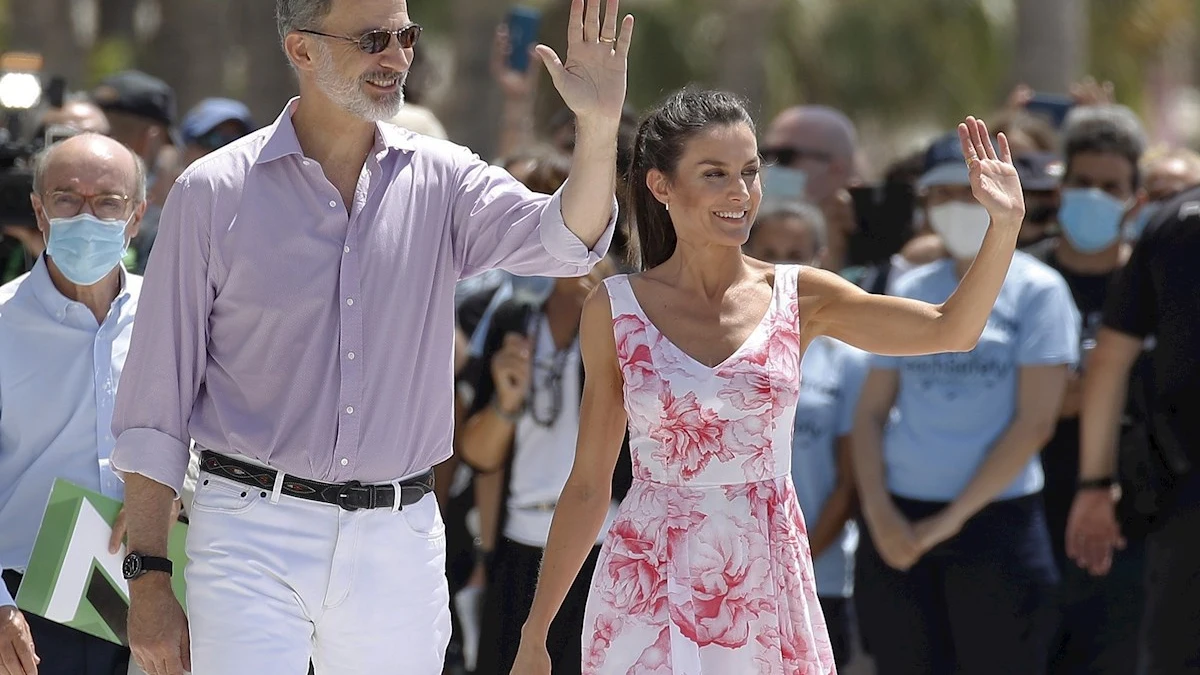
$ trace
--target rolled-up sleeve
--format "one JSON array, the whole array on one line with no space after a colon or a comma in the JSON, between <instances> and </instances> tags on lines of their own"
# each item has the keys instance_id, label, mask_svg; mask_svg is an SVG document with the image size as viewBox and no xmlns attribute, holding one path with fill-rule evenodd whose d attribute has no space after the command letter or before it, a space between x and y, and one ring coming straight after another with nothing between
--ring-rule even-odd
<instances>
[{"instance_id":1,"label":"rolled-up sleeve","mask_svg":"<svg viewBox=\"0 0 1200 675\"><path fill-rule=\"evenodd\" d=\"M452 225L455 261L461 279L495 268L526 276L572 277L586 275L606 254L613 236L617 219L617 203L614 195L606 229L594 247L589 248L567 227L562 214L562 196L565 185L550 196L531 191L500 167L490 165L464 150L456 155L453 190Z\"/></svg>"},{"instance_id":2,"label":"rolled-up sleeve","mask_svg":"<svg viewBox=\"0 0 1200 675\"><path fill-rule=\"evenodd\" d=\"M112 426L116 444L110 461L117 474L135 473L169 486L180 496L189 460L189 420L203 378L207 355L207 326L214 295L209 263L212 192L208 185L199 185L186 174L174 186L164 206L155 243L140 296L129 352L120 378Z\"/></svg>"},{"instance_id":3,"label":"rolled-up sleeve","mask_svg":"<svg viewBox=\"0 0 1200 675\"><path fill-rule=\"evenodd\" d=\"M582 265L589 270L606 255L614 235L618 212L618 204L614 196L609 223L594 247L590 249L567 227L562 214L562 196L565 184L556 191L542 213L539 230L542 245L552 256L563 263Z\"/></svg>"}]
</instances>

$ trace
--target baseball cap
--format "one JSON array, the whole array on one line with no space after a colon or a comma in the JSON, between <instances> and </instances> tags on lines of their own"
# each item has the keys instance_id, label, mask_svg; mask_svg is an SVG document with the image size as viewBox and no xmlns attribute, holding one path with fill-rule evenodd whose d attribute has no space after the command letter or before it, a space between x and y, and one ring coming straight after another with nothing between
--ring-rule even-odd
<instances>
[{"instance_id":1,"label":"baseball cap","mask_svg":"<svg viewBox=\"0 0 1200 675\"><path fill-rule=\"evenodd\" d=\"M918 181L918 188L923 189L934 186L957 185L970 185L969 174L957 132L952 132L940 136L930 144L925 155L923 174Z\"/></svg>"},{"instance_id":2,"label":"baseball cap","mask_svg":"<svg viewBox=\"0 0 1200 675\"><path fill-rule=\"evenodd\" d=\"M1065 171L1064 165L1060 158L1054 153L1024 153L1014 157L1013 162L1017 171L1023 190L1032 191L1050 191L1058 188Z\"/></svg>"},{"instance_id":3,"label":"baseball cap","mask_svg":"<svg viewBox=\"0 0 1200 675\"><path fill-rule=\"evenodd\" d=\"M138 116L161 123L169 127L174 126L177 114L175 93L173 89L163 81L140 71L128 70L116 74L102 81L92 92L92 100L105 112L116 111Z\"/></svg>"},{"instance_id":4,"label":"baseball cap","mask_svg":"<svg viewBox=\"0 0 1200 675\"><path fill-rule=\"evenodd\" d=\"M184 118L180 130L184 143L190 143L210 132L218 126L229 121L235 121L242 125L247 133L256 128L249 109L243 102L227 98L209 98L203 100L191 109Z\"/></svg>"}]
</instances>

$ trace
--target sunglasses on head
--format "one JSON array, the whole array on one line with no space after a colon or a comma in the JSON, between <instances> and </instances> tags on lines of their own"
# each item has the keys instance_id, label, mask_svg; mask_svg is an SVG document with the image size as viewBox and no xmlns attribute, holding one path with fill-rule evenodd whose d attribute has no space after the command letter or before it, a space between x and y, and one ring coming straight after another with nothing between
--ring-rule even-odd
<instances>
[{"instance_id":1,"label":"sunglasses on head","mask_svg":"<svg viewBox=\"0 0 1200 675\"><path fill-rule=\"evenodd\" d=\"M402 28L394 31L380 29L367 32L357 37L353 37L329 34L313 30L303 29L297 29L297 32L348 41L356 44L360 51L369 54L379 54L389 47L394 35L401 48L406 49L412 48L418 40L422 30L421 25L414 23L410 23Z\"/></svg>"},{"instance_id":2,"label":"sunglasses on head","mask_svg":"<svg viewBox=\"0 0 1200 675\"><path fill-rule=\"evenodd\" d=\"M763 149L761 153L765 164L772 165L790 166L800 161L811 160L826 163L832 161L831 153L811 149L787 147Z\"/></svg>"}]
</instances>

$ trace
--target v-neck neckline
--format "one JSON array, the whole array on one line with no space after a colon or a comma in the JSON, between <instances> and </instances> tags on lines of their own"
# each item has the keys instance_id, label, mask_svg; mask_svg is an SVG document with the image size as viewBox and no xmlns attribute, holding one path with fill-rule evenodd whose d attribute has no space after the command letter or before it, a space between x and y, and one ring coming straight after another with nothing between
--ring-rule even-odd
<instances>
[{"instance_id":1,"label":"v-neck neckline","mask_svg":"<svg viewBox=\"0 0 1200 675\"><path fill-rule=\"evenodd\" d=\"M775 265L770 301L766 310L755 326L751 333L739 344L736 349L719 363L713 366L709 366L694 357L683 349L673 340L663 333L655 323L650 319L638 297L628 276L624 280L631 300L641 319L677 352L693 364L711 374L719 371L725 367L743 352L755 339L767 324L775 309L777 302L776 296L780 281L780 265Z\"/></svg>"}]
</instances>

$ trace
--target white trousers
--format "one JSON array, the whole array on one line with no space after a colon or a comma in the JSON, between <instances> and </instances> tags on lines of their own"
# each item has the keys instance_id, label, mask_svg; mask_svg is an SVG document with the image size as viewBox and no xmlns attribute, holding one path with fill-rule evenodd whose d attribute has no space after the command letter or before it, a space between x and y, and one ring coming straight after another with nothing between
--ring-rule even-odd
<instances>
[{"instance_id":1,"label":"white trousers","mask_svg":"<svg viewBox=\"0 0 1200 675\"><path fill-rule=\"evenodd\" d=\"M310 657L318 675L385 674L440 675L451 630L445 562L445 530L433 493L397 512L390 509L347 511L336 506L276 495L202 472L191 507L187 544L186 595L191 641L193 675L306 675Z\"/></svg>"}]
</instances>

